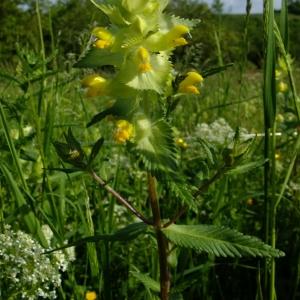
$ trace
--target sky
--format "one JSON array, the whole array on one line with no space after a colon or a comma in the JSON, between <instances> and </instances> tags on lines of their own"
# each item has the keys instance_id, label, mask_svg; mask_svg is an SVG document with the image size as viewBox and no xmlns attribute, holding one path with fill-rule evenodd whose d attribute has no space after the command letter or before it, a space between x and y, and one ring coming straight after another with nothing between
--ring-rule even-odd
<instances>
[{"instance_id":1,"label":"sky","mask_svg":"<svg viewBox=\"0 0 300 300\"><path fill-rule=\"evenodd\" d=\"M234 13L245 13L246 1L247 0L223 0L224 6L224 12L229 13L227 12ZM252 7L251 12L254 13L262 13L263 7L263 0L252 0ZM281 0L274 0L274 5L275 9L279 9L281 4ZM210 4L214 1L212 0L201 0L201 2L205 2L209 4Z\"/></svg>"}]
</instances>

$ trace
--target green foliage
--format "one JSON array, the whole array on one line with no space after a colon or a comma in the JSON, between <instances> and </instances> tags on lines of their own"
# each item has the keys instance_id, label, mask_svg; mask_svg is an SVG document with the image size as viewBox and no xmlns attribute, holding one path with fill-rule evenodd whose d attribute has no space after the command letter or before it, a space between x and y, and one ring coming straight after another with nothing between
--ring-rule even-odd
<instances>
[{"instance_id":1,"label":"green foliage","mask_svg":"<svg viewBox=\"0 0 300 300\"><path fill-rule=\"evenodd\" d=\"M257 256L277 257L284 256L284 253L269 246L256 238L244 235L236 231L226 228L222 228L211 225L176 225L174 224L162 230L164 233L173 244L183 247L191 248L198 251L203 251L217 256L230 257L252 256L256 257Z\"/></svg>"}]
</instances>

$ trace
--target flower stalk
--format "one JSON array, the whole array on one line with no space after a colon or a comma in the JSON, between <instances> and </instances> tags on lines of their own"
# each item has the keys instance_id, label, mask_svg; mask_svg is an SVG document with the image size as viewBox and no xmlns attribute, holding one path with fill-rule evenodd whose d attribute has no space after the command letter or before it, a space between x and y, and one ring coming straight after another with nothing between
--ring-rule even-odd
<instances>
[{"instance_id":1,"label":"flower stalk","mask_svg":"<svg viewBox=\"0 0 300 300\"><path fill-rule=\"evenodd\" d=\"M159 261L160 275L160 294L161 300L169 300L170 282L170 276L167 259L168 257L168 242L166 238L163 234L161 230L162 226L159 203L157 196L156 188L155 179L151 174L148 174L148 188L150 203L152 211L153 217L153 225L156 230L156 237L158 248Z\"/></svg>"}]
</instances>

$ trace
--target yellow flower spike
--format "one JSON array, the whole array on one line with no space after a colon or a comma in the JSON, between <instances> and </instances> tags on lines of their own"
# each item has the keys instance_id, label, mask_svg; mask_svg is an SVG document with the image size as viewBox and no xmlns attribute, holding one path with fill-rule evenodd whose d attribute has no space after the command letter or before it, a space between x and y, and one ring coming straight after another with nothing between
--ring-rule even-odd
<instances>
[{"instance_id":1,"label":"yellow flower spike","mask_svg":"<svg viewBox=\"0 0 300 300\"><path fill-rule=\"evenodd\" d=\"M285 83L281 81L280 81L278 85L278 91L282 93L284 93L288 91L288 85Z\"/></svg>"},{"instance_id":2,"label":"yellow flower spike","mask_svg":"<svg viewBox=\"0 0 300 300\"><path fill-rule=\"evenodd\" d=\"M117 127L114 135L114 139L119 143L124 143L129 140L134 136L134 127L131 123L126 120L118 120L116 126Z\"/></svg>"},{"instance_id":3,"label":"yellow flower spike","mask_svg":"<svg viewBox=\"0 0 300 300\"><path fill-rule=\"evenodd\" d=\"M92 291L88 291L85 296L85 300L95 300L97 299L97 295L96 292Z\"/></svg>"},{"instance_id":4,"label":"yellow flower spike","mask_svg":"<svg viewBox=\"0 0 300 300\"><path fill-rule=\"evenodd\" d=\"M86 88L87 88L86 95L88 97L92 97L104 95L106 94L107 80L104 78L96 74L92 74L94 75L89 75L84 78L81 82L82 86Z\"/></svg>"}]
</instances>

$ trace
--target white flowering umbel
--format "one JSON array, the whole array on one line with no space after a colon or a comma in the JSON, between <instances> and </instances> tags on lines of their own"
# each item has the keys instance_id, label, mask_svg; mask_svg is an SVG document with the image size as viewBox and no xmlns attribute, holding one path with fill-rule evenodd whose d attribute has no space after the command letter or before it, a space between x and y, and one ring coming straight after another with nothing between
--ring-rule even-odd
<instances>
[{"instance_id":1,"label":"white flowering umbel","mask_svg":"<svg viewBox=\"0 0 300 300\"><path fill-rule=\"evenodd\" d=\"M37 241L33 240L29 235L21 231L14 232L7 224L4 228L4 232L0 234L0 299L24 299L28 300L39 299L56 299L56 288L60 286L61 282L61 277L59 271L60 266L56 259L52 256L43 254L44 250Z\"/></svg>"},{"instance_id":2,"label":"white flowering umbel","mask_svg":"<svg viewBox=\"0 0 300 300\"><path fill-rule=\"evenodd\" d=\"M235 134L235 132L226 121L225 119L221 118L217 119L217 120L210 124L202 123L197 125L195 135L201 138L205 139L211 143L220 146L226 146L230 148L232 142ZM239 128L240 134L240 140L243 141L249 139L248 132L247 130L243 128Z\"/></svg>"}]
</instances>

